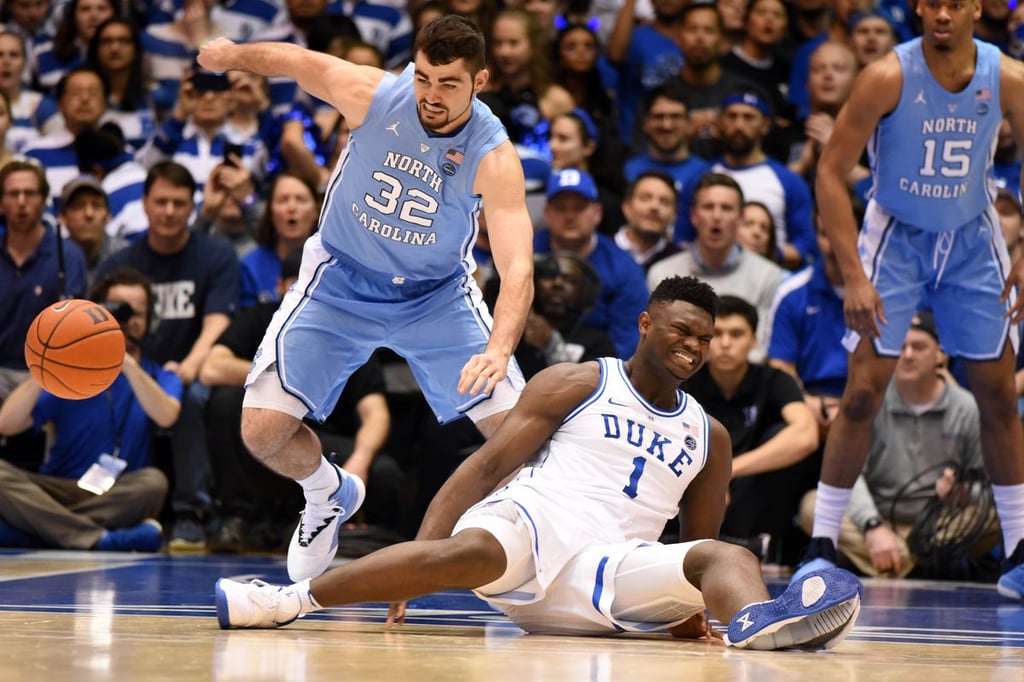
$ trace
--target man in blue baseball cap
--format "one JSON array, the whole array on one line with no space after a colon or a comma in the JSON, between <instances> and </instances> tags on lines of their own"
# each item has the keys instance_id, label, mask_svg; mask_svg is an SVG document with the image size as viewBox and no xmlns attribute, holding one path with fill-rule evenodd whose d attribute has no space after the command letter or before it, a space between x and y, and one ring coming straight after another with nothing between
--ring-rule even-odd
<instances>
[{"instance_id":1,"label":"man in blue baseball cap","mask_svg":"<svg viewBox=\"0 0 1024 682\"><path fill-rule=\"evenodd\" d=\"M566 168L551 174L547 184L547 198L544 209L544 221L547 227L535 234L534 253L568 253L588 262L598 273L601 283L596 304L583 323L604 330L615 343L618 354L625 356L631 355L638 339L637 318L646 305L648 294L643 269L610 238L596 231L603 215L596 184L589 172L574 168Z\"/></svg>"}]
</instances>

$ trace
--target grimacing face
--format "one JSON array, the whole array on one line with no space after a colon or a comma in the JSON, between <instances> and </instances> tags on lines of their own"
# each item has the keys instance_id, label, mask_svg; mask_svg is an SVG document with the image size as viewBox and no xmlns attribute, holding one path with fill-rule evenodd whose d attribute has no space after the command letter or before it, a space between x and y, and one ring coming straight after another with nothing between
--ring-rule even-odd
<instances>
[{"instance_id":1,"label":"grimacing face","mask_svg":"<svg viewBox=\"0 0 1024 682\"><path fill-rule=\"evenodd\" d=\"M474 94L484 87L488 76L487 70L483 69L474 76L470 74L464 60L460 59L445 65L432 65L422 52L418 52L415 59L414 93L416 98L420 122L426 130L436 133L447 133L461 126L470 116Z\"/></svg>"}]
</instances>

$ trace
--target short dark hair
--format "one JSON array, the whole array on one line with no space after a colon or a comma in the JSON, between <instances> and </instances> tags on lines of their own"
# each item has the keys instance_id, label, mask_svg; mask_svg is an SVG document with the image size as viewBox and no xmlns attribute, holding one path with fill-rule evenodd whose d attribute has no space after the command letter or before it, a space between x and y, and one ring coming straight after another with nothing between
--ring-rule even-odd
<instances>
[{"instance_id":1,"label":"short dark hair","mask_svg":"<svg viewBox=\"0 0 1024 682\"><path fill-rule=\"evenodd\" d=\"M177 187L189 188L191 196L195 194L197 187L195 180L187 168L175 161L164 161L154 165L149 171L144 182L144 196L148 196L154 183L158 180L162 179Z\"/></svg>"},{"instance_id":2,"label":"short dark hair","mask_svg":"<svg viewBox=\"0 0 1024 682\"><path fill-rule=\"evenodd\" d=\"M146 325L148 329L153 322L151 318L155 316L155 293L150 279L139 270L131 266L123 265L98 279L93 285L89 294L89 300L99 303L105 302L112 287L121 285L128 286L139 286L144 289L146 302Z\"/></svg>"},{"instance_id":3,"label":"short dark hair","mask_svg":"<svg viewBox=\"0 0 1024 682\"><path fill-rule=\"evenodd\" d=\"M660 98L664 98L678 103L683 105L687 112L691 111L685 88L680 82L675 82L679 79L675 79L661 84L644 93L642 100L642 109L644 116L648 115L656 100Z\"/></svg>"},{"instance_id":4,"label":"short dark hair","mask_svg":"<svg viewBox=\"0 0 1024 682\"><path fill-rule=\"evenodd\" d=\"M464 60L471 75L475 75L484 68L486 55L485 50L485 39L479 28L467 18L457 15L445 15L433 20L423 27L416 35L413 52L413 56L422 51L431 65L447 65L459 59Z\"/></svg>"},{"instance_id":5,"label":"short dark hair","mask_svg":"<svg viewBox=\"0 0 1024 682\"><path fill-rule=\"evenodd\" d=\"M739 315L745 319L749 325L751 330L756 334L758 322L758 313L755 307L749 302L742 298L731 295L722 295L718 300L718 312L717 317L722 318L729 316Z\"/></svg>"},{"instance_id":6,"label":"short dark hair","mask_svg":"<svg viewBox=\"0 0 1024 682\"><path fill-rule=\"evenodd\" d=\"M624 194L624 198L631 199L635 192L637 187L641 181L649 178L659 180L670 187L672 192L674 202L678 205L679 196L679 192L676 186L674 178L666 172L652 169L642 172L631 182L627 186L626 192Z\"/></svg>"},{"instance_id":7,"label":"short dark hair","mask_svg":"<svg viewBox=\"0 0 1024 682\"><path fill-rule=\"evenodd\" d=\"M718 28L720 32L724 32L724 26L721 14L716 3L712 0L694 0L683 7L679 15L679 21L681 26L685 22L689 15L696 11L705 10L712 11L715 15Z\"/></svg>"},{"instance_id":8,"label":"short dark hair","mask_svg":"<svg viewBox=\"0 0 1024 682\"><path fill-rule=\"evenodd\" d=\"M722 186L733 190L738 193L741 207L744 202L744 197L742 189L734 178L726 174L712 171L708 172L701 176L692 191L691 197L691 201L694 206L697 202L697 198L701 191L711 187Z\"/></svg>"},{"instance_id":9,"label":"short dark hair","mask_svg":"<svg viewBox=\"0 0 1024 682\"><path fill-rule=\"evenodd\" d=\"M55 97L58 102L63 98L66 90L68 81L76 75L85 73L93 75L100 81L103 93L105 103L110 96L110 83L106 76L94 66L83 64L74 67L67 72L61 77L56 86L54 91Z\"/></svg>"},{"instance_id":10,"label":"short dark hair","mask_svg":"<svg viewBox=\"0 0 1024 682\"><path fill-rule=\"evenodd\" d=\"M662 280L650 295L647 307L649 309L654 305L664 305L680 300L690 303L706 311L713 319L718 315L719 297L711 286L693 276L673 276Z\"/></svg>"}]
</instances>

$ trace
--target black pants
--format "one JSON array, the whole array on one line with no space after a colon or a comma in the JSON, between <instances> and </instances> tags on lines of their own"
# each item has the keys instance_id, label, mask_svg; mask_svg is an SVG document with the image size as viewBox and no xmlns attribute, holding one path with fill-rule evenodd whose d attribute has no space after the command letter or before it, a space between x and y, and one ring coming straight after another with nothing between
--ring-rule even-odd
<instances>
[{"instance_id":1,"label":"black pants","mask_svg":"<svg viewBox=\"0 0 1024 682\"><path fill-rule=\"evenodd\" d=\"M252 456L243 444L240 429L244 387L220 386L212 388L206 408L207 436L214 475L216 495L223 515L241 517L249 521L269 521L282 524L293 523L304 504L302 490L294 481L270 470ZM366 523L397 529L399 515L399 497L403 474L397 462L382 451L375 458L370 468L363 513ZM319 436L325 453L335 453L333 461L341 466L351 453L354 445L353 438L331 433L310 423Z\"/></svg>"}]
</instances>

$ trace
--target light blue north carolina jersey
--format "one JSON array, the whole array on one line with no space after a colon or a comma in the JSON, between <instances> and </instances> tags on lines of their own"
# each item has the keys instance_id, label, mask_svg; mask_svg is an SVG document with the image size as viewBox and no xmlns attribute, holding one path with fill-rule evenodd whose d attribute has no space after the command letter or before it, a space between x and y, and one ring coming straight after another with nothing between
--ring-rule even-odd
<instances>
[{"instance_id":1,"label":"light blue north carolina jersey","mask_svg":"<svg viewBox=\"0 0 1024 682\"><path fill-rule=\"evenodd\" d=\"M1001 119L999 79L1000 51L992 45L975 40L977 55L974 76L968 86L958 93L951 93L940 85L929 72L919 38L895 47L902 71L902 91L896 108L880 122L870 141L868 148L874 182L873 197L887 211L901 221L931 232L951 231L980 216L992 200L987 182Z\"/></svg>"},{"instance_id":2,"label":"light blue north carolina jersey","mask_svg":"<svg viewBox=\"0 0 1024 682\"><path fill-rule=\"evenodd\" d=\"M320 220L323 245L331 254L364 270L367 276L395 284L442 280L474 270L471 250L476 238L480 197L472 192L478 164L483 156L508 139L504 128L488 107L474 98L470 120L453 135L439 136L428 134L420 124L413 86L414 65L410 64L400 75L385 74L361 126L354 130L332 176Z\"/></svg>"}]
</instances>

